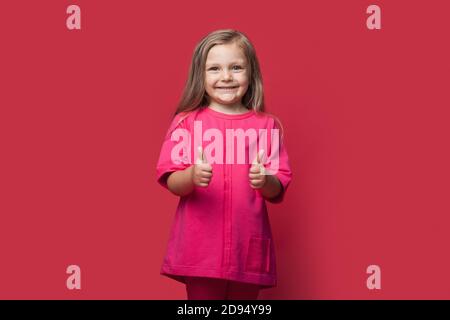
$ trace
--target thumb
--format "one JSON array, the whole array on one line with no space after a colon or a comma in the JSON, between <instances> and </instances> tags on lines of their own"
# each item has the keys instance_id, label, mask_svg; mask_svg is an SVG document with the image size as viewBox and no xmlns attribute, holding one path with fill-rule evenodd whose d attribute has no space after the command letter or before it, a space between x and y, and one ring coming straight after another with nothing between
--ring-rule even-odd
<instances>
[{"instance_id":1,"label":"thumb","mask_svg":"<svg viewBox=\"0 0 450 320\"><path fill-rule=\"evenodd\" d=\"M260 174L264 175L266 174L264 165L262 160L264 155L264 149L261 149L257 154L257 155L254 161L253 160L253 165L258 166L260 171Z\"/></svg>"},{"instance_id":2,"label":"thumb","mask_svg":"<svg viewBox=\"0 0 450 320\"><path fill-rule=\"evenodd\" d=\"M253 161L252 163L253 165L262 164L262 159L264 155L264 149L260 149L262 150L259 150L256 157Z\"/></svg>"},{"instance_id":3,"label":"thumb","mask_svg":"<svg viewBox=\"0 0 450 320\"><path fill-rule=\"evenodd\" d=\"M202 146L199 146L197 149L198 153L197 157L196 164L200 164L207 163L206 158L204 154Z\"/></svg>"}]
</instances>

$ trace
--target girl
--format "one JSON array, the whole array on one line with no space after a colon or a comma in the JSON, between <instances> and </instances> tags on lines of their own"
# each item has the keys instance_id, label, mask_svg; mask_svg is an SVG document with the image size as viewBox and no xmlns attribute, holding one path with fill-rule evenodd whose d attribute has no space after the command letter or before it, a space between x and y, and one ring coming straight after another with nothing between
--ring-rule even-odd
<instances>
[{"instance_id":1,"label":"girl","mask_svg":"<svg viewBox=\"0 0 450 320\"><path fill-rule=\"evenodd\" d=\"M157 166L157 181L180 198L174 221L172 226L166 254L161 270L161 274L186 284L188 299L256 299L260 289L276 286L276 271L274 245L265 201L276 203L281 202L291 180L291 172L280 126L275 117L264 113L264 103L262 79L254 47L245 35L237 31L228 29L213 32L202 39L195 48L186 87L164 141Z\"/></svg>"}]
</instances>

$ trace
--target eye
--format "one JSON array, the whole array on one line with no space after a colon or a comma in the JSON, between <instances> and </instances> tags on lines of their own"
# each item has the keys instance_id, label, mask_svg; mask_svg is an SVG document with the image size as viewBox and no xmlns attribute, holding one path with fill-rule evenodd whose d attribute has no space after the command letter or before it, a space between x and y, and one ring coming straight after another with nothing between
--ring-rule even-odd
<instances>
[{"instance_id":1,"label":"eye","mask_svg":"<svg viewBox=\"0 0 450 320\"><path fill-rule=\"evenodd\" d=\"M207 70L216 70L218 68L216 67L211 67Z\"/></svg>"},{"instance_id":2,"label":"eye","mask_svg":"<svg viewBox=\"0 0 450 320\"><path fill-rule=\"evenodd\" d=\"M242 67L238 65L234 66L233 67L233 68L236 67L239 69L242 69Z\"/></svg>"}]
</instances>

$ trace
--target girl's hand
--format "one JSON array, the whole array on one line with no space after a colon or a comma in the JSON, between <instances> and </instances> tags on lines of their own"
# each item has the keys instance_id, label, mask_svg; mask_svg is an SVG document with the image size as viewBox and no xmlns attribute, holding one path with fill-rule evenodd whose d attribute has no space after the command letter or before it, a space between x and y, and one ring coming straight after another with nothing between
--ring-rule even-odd
<instances>
[{"instance_id":1,"label":"girl's hand","mask_svg":"<svg viewBox=\"0 0 450 320\"><path fill-rule=\"evenodd\" d=\"M192 180L195 186L206 187L209 185L212 175L212 167L207 161L204 155L203 150L201 146L199 146L198 149L198 157L192 171Z\"/></svg>"},{"instance_id":2,"label":"girl's hand","mask_svg":"<svg viewBox=\"0 0 450 320\"><path fill-rule=\"evenodd\" d=\"M263 187L266 183L267 179L267 177L265 174L265 170L264 166L261 162L264 152L264 150L260 150L257 155L255 160L253 161L252 165L249 170L249 176L250 186L254 189L259 189Z\"/></svg>"}]
</instances>

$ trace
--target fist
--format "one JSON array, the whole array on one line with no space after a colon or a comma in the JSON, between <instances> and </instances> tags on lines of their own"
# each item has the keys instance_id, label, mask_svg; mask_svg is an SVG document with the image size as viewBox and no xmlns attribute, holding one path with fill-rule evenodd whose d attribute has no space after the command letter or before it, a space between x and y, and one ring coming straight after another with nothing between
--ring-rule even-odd
<instances>
[{"instance_id":1,"label":"fist","mask_svg":"<svg viewBox=\"0 0 450 320\"><path fill-rule=\"evenodd\" d=\"M264 166L261 161L264 154L264 150L260 150L257 155L255 160L253 161L252 165L249 170L249 178L250 186L254 189L259 189L261 188L265 185L266 181L265 169Z\"/></svg>"},{"instance_id":2,"label":"fist","mask_svg":"<svg viewBox=\"0 0 450 320\"><path fill-rule=\"evenodd\" d=\"M198 155L192 173L192 178L194 185L202 187L207 187L209 184L211 180L212 176L212 167L207 161L203 152L202 146L198 146Z\"/></svg>"}]
</instances>

